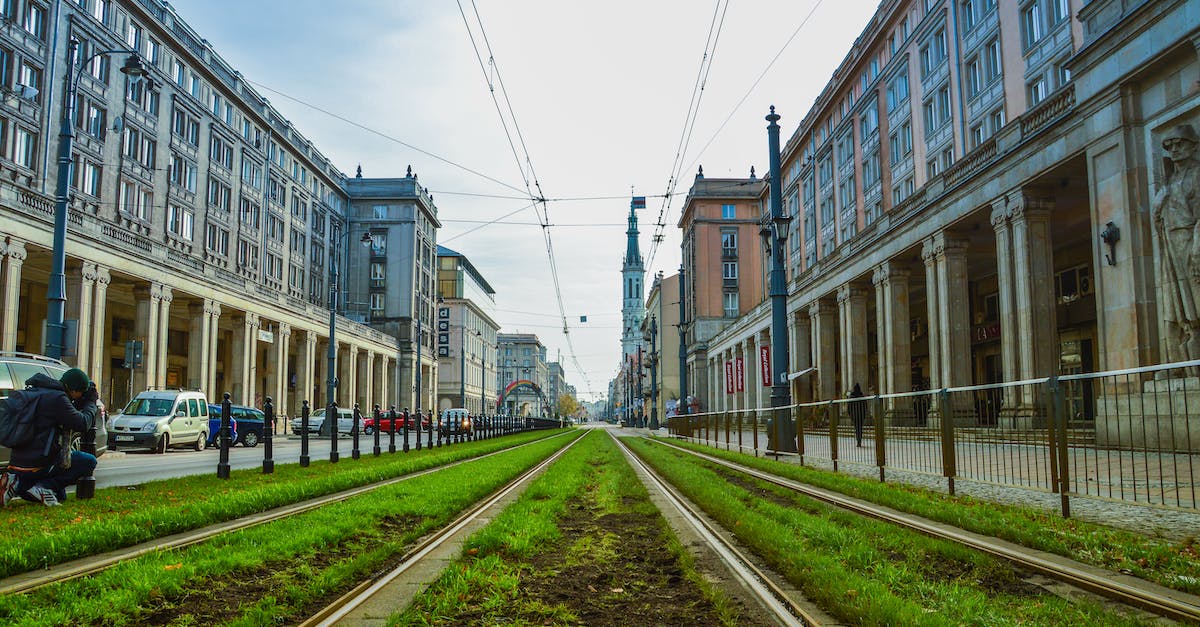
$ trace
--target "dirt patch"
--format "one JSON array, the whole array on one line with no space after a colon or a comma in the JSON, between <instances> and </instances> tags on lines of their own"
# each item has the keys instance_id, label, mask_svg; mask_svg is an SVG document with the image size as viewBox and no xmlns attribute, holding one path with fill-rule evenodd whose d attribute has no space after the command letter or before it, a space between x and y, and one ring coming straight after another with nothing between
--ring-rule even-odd
<instances>
[{"instance_id":1,"label":"dirt patch","mask_svg":"<svg viewBox=\"0 0 1200 627\"><path fill-rule=\"evenodd\" d=\"M768 501L781 506L792 508L797 506L796 499L780 494L766 486L757 480L737 472L722 468L715 468L714 470L724 479L730 483L746 490L754 498Z\"/></svg>"}]
</instances>

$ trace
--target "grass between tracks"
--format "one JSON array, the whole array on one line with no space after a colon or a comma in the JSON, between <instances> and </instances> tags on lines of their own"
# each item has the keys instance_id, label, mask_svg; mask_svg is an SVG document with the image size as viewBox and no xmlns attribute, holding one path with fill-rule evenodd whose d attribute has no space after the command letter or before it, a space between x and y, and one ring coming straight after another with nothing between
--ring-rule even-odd
<instances>
[{"instance_id":1,"label":"grass between tracks","mask_svg":"<svg viewBox=\"0 0 1200 627\"><path fill-rule=\"evenodd\" d=\"M264 475L260 469L233 470L229 480L219 480L211 475L200 475L149 482L141 485L97 490L94 500L71 500L63 507L47 508L19 501L0 511L4 532L0 538L0 577L6 577L221 522L509 447L561 431L526 433L432 449L372 457L369 453L356 461L346 457L336 464L315 460L307 469L295 464L277 464L274 474Z\"/></svg>"},{"instance_id":2,"label":"grass between tracks","mask_svg":"<svg viewBox=\"0 0 1200 627\"><path fill-rule=\"evenodd\" d=\"M952 496L898 483L883 483L717 449L672 439L673 444L802 482L974 532L998 538L1030 548L1048 552L1088 564L1131 575L1174 589L1200 595L1200 537L1193 535L1177 543L1051 514L1037 510L987 502L967 496Z\"/></svg>"},{"instance_id":3,"label":"grass between tracks","mask_svg":"<svg viewBox=\"0 0 1200 627\"><path fill-rule=\"evenodd\" d=\"M607 434L595 431L567 453L485 528L473 535L464 546L464 556L454 563L402 613L390 617L389 625L525 624L648 625L670 624L721 625L737 624L736 609L697 572L691 558L670 531L639 480Z\"/></svg>"},{"instance_id":4,"label":"grass between tracks","mask_svg":"<svg viewBox=\"0 0 1200 627\"><path fill-rule=\"evenodd\" d=\"M854 624L994 625L999 624L1074 625L1147 625L1138 618L1114 613L1089 600L1068 601L1026 582L1010 564L982 553L841 510L776 486L645 441L628 439L631 448L817 604L841 619Z\"/></svg>"},{"instance_id":5,"label":"grass between tracks","mask_svg":"<svg viewBox=\"0 0 1200 627\"><path fill-rule=\"evenodd\" d=\"M559 438L389 486L293 517L228 534L202 544L177 551L155 552L87 578L64 582L29 594L0 597L0 623L13 626L101 624L106 625L272 625L297 622L363 579L398 559L417 538L447 523L460 512L565 444L566 440Z\"/></svg>"}]
</instances>

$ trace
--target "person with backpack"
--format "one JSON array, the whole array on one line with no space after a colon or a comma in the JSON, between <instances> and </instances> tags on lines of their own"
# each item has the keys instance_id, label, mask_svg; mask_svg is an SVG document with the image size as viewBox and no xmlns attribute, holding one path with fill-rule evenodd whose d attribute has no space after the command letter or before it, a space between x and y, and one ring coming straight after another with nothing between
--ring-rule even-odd
<instances>
[{"instance_id":1,"label":"person with backpack","mask_svg":"<svg viewBox=\"0 0 1200 627\"><path fill-rule=\"evenodd\" d=\"M18 497L48 506L57 506L67 499L66 487L74 484L82 477L91 475L97 463L95 455L69 449L72 433L86 433L96 421L98 395L96 387L82 370L72 367L57 380L45 374L36 374L27 380L25 389L15 391L7 398L8 410L0 436L12 450L8 470L0 478L0 492L3 506Z\"/></svg>"}]
</instances>

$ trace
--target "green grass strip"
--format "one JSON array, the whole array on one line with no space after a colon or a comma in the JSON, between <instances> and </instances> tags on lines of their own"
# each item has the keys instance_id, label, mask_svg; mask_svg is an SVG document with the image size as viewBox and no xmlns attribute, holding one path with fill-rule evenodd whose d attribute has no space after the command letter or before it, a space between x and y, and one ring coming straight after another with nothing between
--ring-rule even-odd
<instances>
[{"instance_id":1,"label":"green grass strip","mask_svg":"<svg viewBox=\"0 0 1200 627\"><path fill-rule=\"evenodd\" d=\"M317 603L341 593L405 551L417 538L447 523L465 509L567 443L567 439L557 438L390 486L297 516L238 531L183 550L154 553L122 564L91 577L65 582L29 594L0 597L0 624L22 626L98 624L107 625L133 625L162 622L164 616L175 616L176 625L274 625L298 621ZM212 592L208 589L232 582L233 586Z\"/></svg>"},{"instance_id":2,"label":"green grass strip","mask_svg":"<svg viewBox=\"0 0 1200 627\"><path fill-rule=\"evenodd\" d=\"M1144 625L1135 618L1115 614L1090 601L1068 601L1022 582L1008 564L985 554L829 506L781 487L741 475L731 475L708 462L638 439L627 439L629 446L679 489L735 535L813 601L842 620L857 624L991 625Z\"/></svg>"},{"instance_id":3,"label":"green grass strip","mask_svg":"<svg viewBox=\"0 0 1200 627\"><path fill-rule=\"evenodd\" d=\"M135 486L98 489L94 500L71 500L64 507L48 508L22 503L0 510L5 532L0 539L0 577L6 577L268 510L536 440L561 431L526 433L403 454L367 455L356 461L347 459L335 464L318 460L305 469L296 464L280 464L273 474L265 475L258 469L234 470L229 480L219 480L209 474L159 480Z\"/></svg>"},{"instance_id":4,"label":"green grass strip","mask_svg":"<svg viewBox=\"0 0 1200 627\"><path fill-rule=\"evenodd\" d=\"M559 523L572 509L577 510L585 500L600 519L607 515L633 514L655 519L659 534L689 583L697 587L707 607L696 613L698 624L738 625L736 613L727 599L697 572L691 558L672 533L639 480L606 433L595 430L556 463L486 527L467 540L463 556L445 569L439 579L419 595L409 607L389 618L389 625L516 624L523 625L580 624L581 619L567 604L548 604L524 594L522 584L534 577L555 575L546 569L564 570L583 565L595 568L617 561L616 543L621 543L620 528L581 538L568 548L565 561L539 570L532 562L564 538ZM612 595L612 604L619 608L623 602L618 593L598 589L596 596ZM653 620L648 615L636 620L631 613L631 622ZM632 575L626 586L638 586Z\"/></svg>"},{"instance_id":5,"label":"green grass strip","mask_svg":"<svg viewBox=\"0 0 1200 627\"><path fill-rule=\"evenodd\" d=\"M708 447L679 440L669 440L673 444L811 485L975 532L1111 570L1128 574L1174 589L1200 595L1200 539L1194 534L1177 543L1132 532L1060 516L1039 510L989 502L963 495L953 496L899 483L884 483Z\"/></svg>"}]
</instances>

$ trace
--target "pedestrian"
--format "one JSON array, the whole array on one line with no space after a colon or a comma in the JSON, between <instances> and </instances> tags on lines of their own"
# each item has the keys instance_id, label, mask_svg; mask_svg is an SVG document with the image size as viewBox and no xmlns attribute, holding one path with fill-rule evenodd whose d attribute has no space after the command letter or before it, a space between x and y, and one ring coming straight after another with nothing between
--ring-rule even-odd
<instances>
[{"instance_id":1,"label":"pedestrian","mask_svg":"<svg viewBox=\"0 0 1200 627\"><path fill-rule=\"evenodd\" d=\"M7 472L0 476L0 492L3 506L18 497L28 501L56 507L66 500L66 487L75 484L79 478L91 475L97 463L94 455L70 449L72 432L84 433L93 427L97 414L98 393L95 386L81 369L71 367L57 380L43 373L35 374L27 380L25 389L13 392L9 400L11 406L14 396L24 396L24 401L34 408L34 436L28 445L13 448Z\"/></svg>"},{"instance_id":2,"label":"pedestrian","mask_svg":"<svg viewBox=\"0 0 1200 627\"><path fill-rule=\"evenodd\" d=\"M849 412L853 422L856 444L857 447L862 447L863 431L867 410L867 401L863 400L852 400L849 404ZM852 390L848 396L852 399L863 399L864 395L858 382L855 382Z\"/></svg>"}]
</instances>

